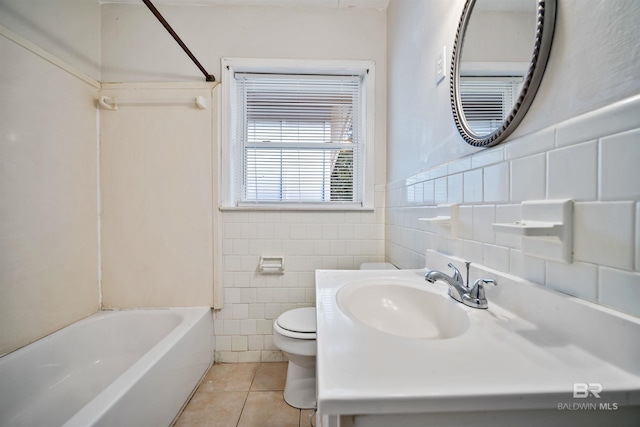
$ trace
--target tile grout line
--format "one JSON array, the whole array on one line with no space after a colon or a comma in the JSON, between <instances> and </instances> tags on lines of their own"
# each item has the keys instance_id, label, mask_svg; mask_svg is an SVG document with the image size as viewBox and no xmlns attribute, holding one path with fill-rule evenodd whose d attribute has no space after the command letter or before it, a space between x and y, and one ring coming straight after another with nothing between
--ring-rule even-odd
<instances>
[{"instance_id":1,"label":"tile grout line","mask_svg":"<svg viewBox=\"0 0 640 427\"><path fill-rule=\"evenodd\" d=\"M258 371L259 365L259 363L258 363L252 377L251 381L247 390L247 394L246 394L240 414L238 420L236 424L236 427L238 427L242 418L242 415L244 411L249 395L252 386Z\"/></svg>"}]
</instances>

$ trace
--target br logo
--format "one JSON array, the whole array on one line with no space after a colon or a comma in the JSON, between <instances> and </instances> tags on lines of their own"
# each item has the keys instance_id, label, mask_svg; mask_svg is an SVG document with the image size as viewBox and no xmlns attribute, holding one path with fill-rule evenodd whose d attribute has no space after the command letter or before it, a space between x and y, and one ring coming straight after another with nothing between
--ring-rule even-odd
<instances>
[{"instance_id":1,"label":"br logo","mask_svg":"<svg viewBox=\"0 0 640 427\"><path fill-rule=\"evenodd\" d=\"M590 394L596 398L600 398L600 394L603 389L602 385L599 383L574 383L573 388L573 397L581 399L588 398Z\"/></svg>"}]
</instances>

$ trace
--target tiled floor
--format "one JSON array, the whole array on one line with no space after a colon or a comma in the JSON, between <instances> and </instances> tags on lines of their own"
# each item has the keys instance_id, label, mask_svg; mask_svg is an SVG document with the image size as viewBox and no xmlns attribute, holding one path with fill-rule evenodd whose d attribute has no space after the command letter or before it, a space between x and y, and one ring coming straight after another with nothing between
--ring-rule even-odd
<instances>
[{"instance_id":1,"label":"tiled floor","mask_svg":"<svg viewBox=\"0 0 640 427\"><path fill-rule=\"evenodd\" d=\"M257 363L223 364L213 365L196 392L176 422L175 427L310 427L309 419L313 410L299 410L288 405L283 398L283 391L286 377L287 363Z\"/></svg>"}]
</instances>

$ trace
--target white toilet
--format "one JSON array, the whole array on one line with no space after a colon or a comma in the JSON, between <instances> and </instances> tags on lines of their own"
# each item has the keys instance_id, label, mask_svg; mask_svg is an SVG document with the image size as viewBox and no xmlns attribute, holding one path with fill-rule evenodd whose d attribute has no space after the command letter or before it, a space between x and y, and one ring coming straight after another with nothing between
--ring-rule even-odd
<instances>
[{"instance_id":1,"label":"white toilet","mask_svg":"<svg viewBox=\"0 0 640 427\"><path fill-rule=\"evenodd\" d=\"M295 408L306 409L314 408L316 403L316 311L314 307L307 307L290 310L280 315L275 321L273 327L273 336L274 344L285 354L289 361L284 392L284 398L287 403ZM388 263L363 263L359 268L363 270L385 270L396 269L395 265Z\"/></svg>"},{"instance_id":2,"label":"white toilet","mask_svg":"<svg viewBox=\"0 0 640 427\"><path fill-rule=\"evenodd\" d=\"M286 356L289 360L284 394L285 401L290 405L296 408L307 409L315 407L316 397L316 313L315 307L308 307L290 310L280 315L273 324L273 337L274 343Z\"/></svg>"}]
</instances>

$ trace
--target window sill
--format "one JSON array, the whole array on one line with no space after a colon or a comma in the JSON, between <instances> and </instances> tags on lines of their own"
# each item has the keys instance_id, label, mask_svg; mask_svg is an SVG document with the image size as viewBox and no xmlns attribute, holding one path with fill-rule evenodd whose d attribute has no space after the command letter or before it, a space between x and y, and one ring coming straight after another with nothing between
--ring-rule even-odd
<instances>
[{"instance_id":1,"label":"window sill","mask_svg":"<svg viewBox=\"0 0 640 427\"><path fill-rule=\"evenodd\" d=\"M219 211L272 211L305 211L312 212L316 211L333 212L347 211L370 212L376 211L374 207L352 206L327 206L308 204L293 205L287 204L280 205L262 204L257 205L229 206L220 206Z\"/></svg>"}]
</instances>

